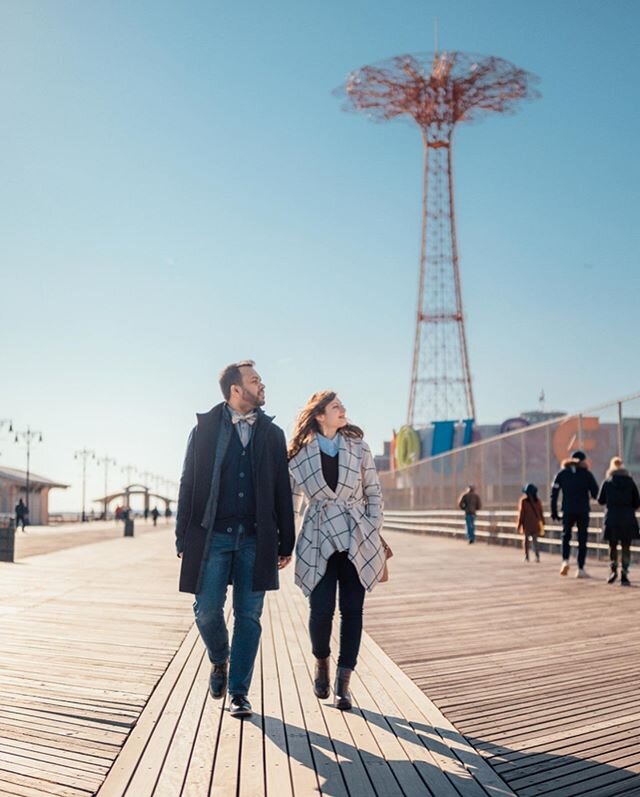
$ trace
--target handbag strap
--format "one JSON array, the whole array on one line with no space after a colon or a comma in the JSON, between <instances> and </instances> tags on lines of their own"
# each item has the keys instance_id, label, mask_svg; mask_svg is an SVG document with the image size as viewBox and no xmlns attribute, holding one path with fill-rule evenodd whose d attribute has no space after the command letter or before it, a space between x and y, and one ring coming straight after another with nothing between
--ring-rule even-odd
<instances>
[{"instance_id":1,"label":"handbag strap","mask_svg":"<svg viewBox=\"0 0 640 797\"><path fill-rule=\"evenodd\" d=\"M534 513L539 521L544 522L544 513L541 506L541 502L537 498L533 501L530 496L527 496L527 499L530 503L533 509Z\"/></svg>"}]
</instances>

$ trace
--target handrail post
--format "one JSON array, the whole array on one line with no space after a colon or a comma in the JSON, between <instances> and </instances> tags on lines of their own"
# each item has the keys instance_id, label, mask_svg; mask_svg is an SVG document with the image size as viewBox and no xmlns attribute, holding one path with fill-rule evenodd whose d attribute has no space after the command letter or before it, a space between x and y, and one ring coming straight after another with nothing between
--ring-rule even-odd
<instances>
[{"instance_id":1,"label":"handrail post","mask_svg":"<svg viewBox=\"0 0 640 797\"><path fill-rule=\"evenodd\" d=\"M617 402L618 412L618 423L617 432L618 452L618 456L624 459L624 440L623 417L623 410L622 401Z\"/></svg>"},{"instance_id":2,"label":"handrail post","mask_svg":"<svg viewBox=\"0 0 640 797\"><path fill-rule=\"evenodd\" d=\"M502 509L503 507L503 470L502 443L503 441L501 436L498 440L498 476L499 498L499 508Z\"/></svg>"},{"instance_id":3,"label":"handrail post","mask_svg":"<svg viewBox=\"0 0 640 797\"><path fill-rule=\"evenodd\" d=\"M551 459L552 455L551 448L551 430L549 424L546 428L546 462L547 474L546 487L547 505L550 506L551 494L551 486L552 474Z\"/></svg>"},{"instance_id":4,"label":"handrail post","mask_svg":"<svg viewBox=\"0 0 640 797\"><path fill-rule=\"evenodd\" d=\"M581 412L578 416L578 436L576 448L583 448L583 429L582 416Z\"/></svg>"}]
</instances>

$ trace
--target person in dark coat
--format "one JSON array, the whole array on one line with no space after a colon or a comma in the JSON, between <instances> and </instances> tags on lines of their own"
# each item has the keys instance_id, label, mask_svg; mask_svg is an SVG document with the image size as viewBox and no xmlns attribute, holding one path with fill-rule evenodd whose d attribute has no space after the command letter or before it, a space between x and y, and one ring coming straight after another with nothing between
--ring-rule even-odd
<instances>
[{"instance_id":1,"label":"person in dark coat","mask_svg":"<svg viewBox=\"0 0 640 797\"><path fill-rule=\"evenodd\" d=\"M458 497L458 506L465 514L466 531L469 544L473 544L475 540L475 520L477 512L481 510L482 504L480 497L476 491L475 486L470 484L464 492Z\"/></svg>"},{"instance_id":2,"label":"person in dark coat","mask_svg":"<svg viewBox=\"0 0 640 797\"><path fill-rule=\"evenodd\" d=\"M15 506L16 526L16 531L21 524L22 527L22 531L26 533L25 525L28 517L28 510L22 498L20 498L17 505Z\"/></svg>"},{"instance_id":3,"label":"person in dark coat","mask_svg":"<svg viewBox=\"0 0 640 797\"><path fill-rule=\"evenodd\" d=\"M540 561L538 542L538 538L544 531L544 515L542 503L538 496L538 490L536 485L529 483L523 487L524 495L520 498L518 508L518 517L516 527L517 531L523 534L524 540L525 561L529 562L529 537L531 540L536 562Z\"/></svg>"},{"instance_id":4,"label":"person in dark coat","mask_svg":"<svg viewBox=\"0 0 640 797\"><path fill-rule=\"evenodd\" d=\"M624 587L629 585L628 571L630 563L630 549L631 541L640 537L636 511L640 506L640 494L634 480L624 467L621 458L613 456L605 479L602 484L598 496L598 502L605 507L603 537L609 544L611 573L607 582L611 584L617 580L618 564L618 543L621 548L621 583Z\"/></svg>"},{"instance_id":5,"label":"person in dark coat","mask_svg":"<svg viewBox=\"0 0 640 797\"><path fill-rule=\"evenodd\" d=\"M212 664L209 686L212 697L221 699L228 690L231 697L230 712L235 717L251 717L252 709L247 697L261 633L260 619L266 590L279 589L278 570L290 563L295 537L292 497L288 469L287 448L284 434L261 409L265 402L265 388L251 360L228 365L220 374L220 386L225 400L206 413L197 415L197 424L190 434L180 483L176 523L176 549L181 561L179 591L195 593L195 619ZM234 628L231 649L224 614L227 586L233 584Z\"/></svg>"},{"instance_id":6,"label":"person in dark coat","mask_svg":"<svg viewBox=\"0 0 640 797\"><path fill-rule=\"evenodd\" d=\"M569 570L570 546L573 526L577 524L578 536L578 570L575 577L582 578L588 577L585 569L590 507L590 497L596 500L598 493L598 485L588 466L586 455L582 450L573 451L570 458L562 462L562 468L556 475L552 484L551 495L551 516L554 521L560 521L558 510L558 494L562 492L563 531L562 542L562 563L560 574L566 576Z\"/></svg>"}]
</instances>

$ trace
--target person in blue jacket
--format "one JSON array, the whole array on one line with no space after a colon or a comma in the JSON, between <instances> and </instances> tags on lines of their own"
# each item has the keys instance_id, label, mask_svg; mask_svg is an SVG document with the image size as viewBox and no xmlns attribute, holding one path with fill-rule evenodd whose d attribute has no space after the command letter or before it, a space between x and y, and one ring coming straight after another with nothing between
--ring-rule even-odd
<instances>
[{"instance_id":1,"label":"person in blue jacket","mask_svg":"<svg viewBox=\"0 0 640 797\"><path fill-rule=\"evenodd\" d=\"M575 577L581 578L588 577L585 569L590 507L590 498L596 499L598 495L598 485L588 466L586 454L579 449L572 453L570 458L562 461L562 467L553 480L551 492L551 516L554 521L560 521L558 510L558 495L562 491L562 523L563 527L562 544L562 565L559 573L566 576L569 571L570 545L573 527L577 525L578 541L578 570Z\"/></svg>"}]
</instances>

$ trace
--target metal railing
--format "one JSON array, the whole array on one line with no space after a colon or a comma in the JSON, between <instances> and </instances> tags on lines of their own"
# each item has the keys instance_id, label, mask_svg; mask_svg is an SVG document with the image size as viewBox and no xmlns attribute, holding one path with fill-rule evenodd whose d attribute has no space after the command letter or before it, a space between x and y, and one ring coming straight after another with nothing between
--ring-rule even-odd
<instances>
[{"instance_id":1,"label":"metal railing","mask_svg":"<svg viewBox=\"0 0 640 797\"><path fill-rule=\"evenodd\" d=\"M551 483L563 460L575 449L585 450L597 481L603 480L612 455L621 455L628 469L636 479L640 476L640 393L579 413L559 417L469 445L440 455L419 461L405 468L380 473L386 511L445 509L455 509L459 494L470 484L474 484L486 509L514 509L521 494L523 485L530 482L538 485L540 497L548 513Z\"/></svg>"}]
</instances>

